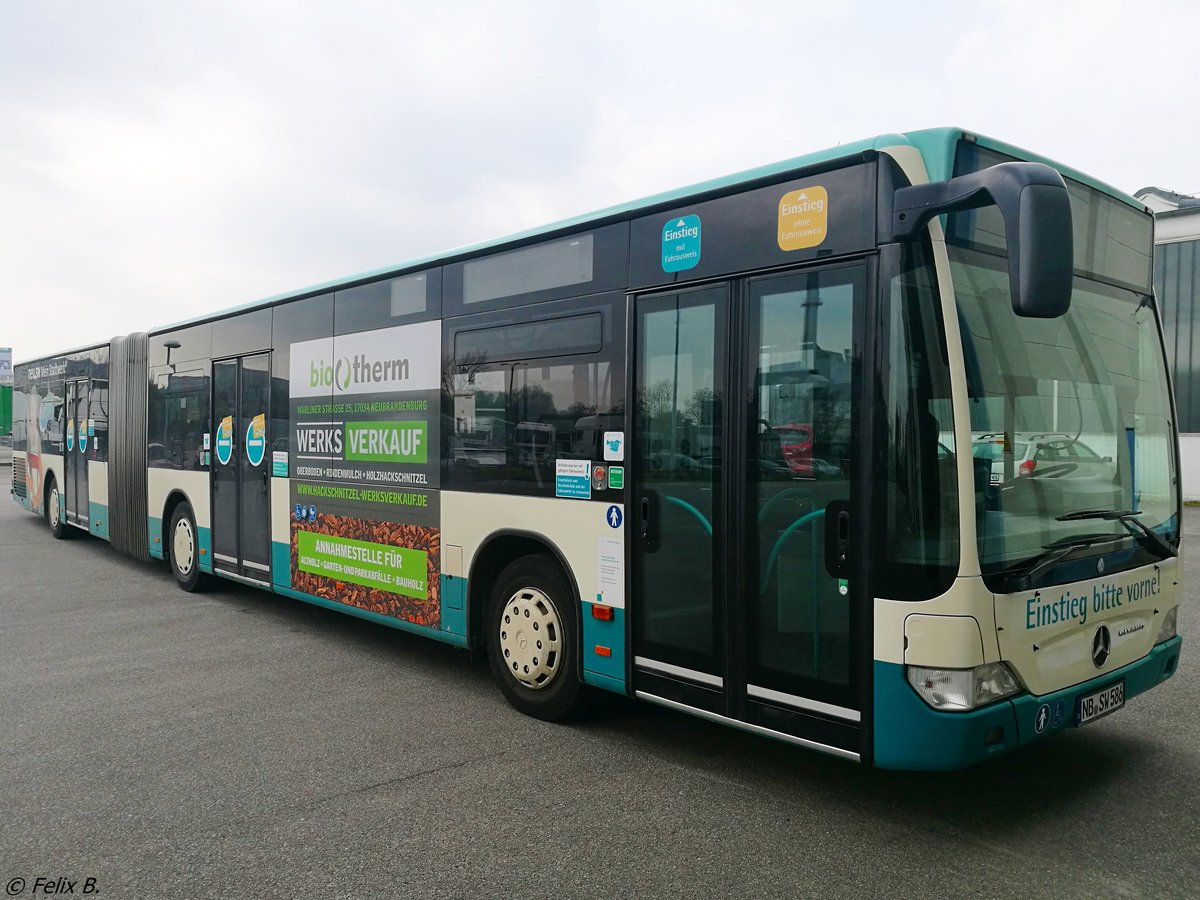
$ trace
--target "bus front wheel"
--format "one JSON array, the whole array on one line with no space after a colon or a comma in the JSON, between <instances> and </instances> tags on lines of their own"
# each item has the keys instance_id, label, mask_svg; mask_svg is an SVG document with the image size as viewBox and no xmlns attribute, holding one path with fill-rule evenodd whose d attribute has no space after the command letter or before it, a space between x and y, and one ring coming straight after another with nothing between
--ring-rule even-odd
<instances>
[{"instance_id":1,"label":"bus front wheel","mask_svg":"<svg viewBox=\"0 0 1200 900\"><path fill-rule=\"evenodd\" d=\"M167 544L172 571L180 588L189 592L196 591L200 586L199 552L196 523L189 503L181 502L176 507L171 519L169 539Z\"/></svg>"},{"instance_id":2,"label":"bus front wheel","mask_svg":"<svg viewBox=\"0 0 1200 900\"><path fill-rule=\"evenodd\" d=\"M565 718L575 711L584 696L578 673L578 623L576 600L557 562L548 556L530 555L516 560L503 569L496 581L488 607L488 653L491 669L507 699L519 711L536 718L553 721Z\"/></svg>"}]
</instances>

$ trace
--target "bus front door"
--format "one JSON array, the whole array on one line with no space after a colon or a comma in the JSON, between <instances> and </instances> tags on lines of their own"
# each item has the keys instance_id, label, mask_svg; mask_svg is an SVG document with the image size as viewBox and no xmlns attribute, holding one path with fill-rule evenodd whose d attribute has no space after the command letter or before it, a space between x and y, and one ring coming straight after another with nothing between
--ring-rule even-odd
<instances>
[{"instance_id":1,"label":"bus front door","mask_svg":"<svg viewBox=\"0 0 1200 900\"><path fill-rule=\"evenodd\" d=\"M63 495L67 522L88 530L90 515L87 462L92 448L92 439L88 433L89 399L89 385L87 380L75 380L66 383L65 416L67 420L64 450L64 476Z\"/></svg>"},{"instance_id":2,"label":"bus front door","mask_svg":"<svg viewBox=\"0 0 1200 900\"><path fill-rule=\"evenodd\" d=\"M218 571L263 583L270 582L270 486L271 464L267 435L270 393L270 354L263 353L213 362L212 430L214 445L211 481L213 564Z\"/></svg>"},{"instance_id":3,"label":"bus front door","mask_svg":"<svg viewBox=\"0 0 1200 900\"><path fill-rule=\"evenodd\" d=\"M862 310L868 282L866 264L850 264L727 282L715 287L635 297L634 432L632 439L633 681L639 696L725 719L799 743L857 759L862 743L861 716L870 652L862 640L866 616L866 587L851 568L861 556L854 527L859 466Z\"/></svg>"}]
</instances>

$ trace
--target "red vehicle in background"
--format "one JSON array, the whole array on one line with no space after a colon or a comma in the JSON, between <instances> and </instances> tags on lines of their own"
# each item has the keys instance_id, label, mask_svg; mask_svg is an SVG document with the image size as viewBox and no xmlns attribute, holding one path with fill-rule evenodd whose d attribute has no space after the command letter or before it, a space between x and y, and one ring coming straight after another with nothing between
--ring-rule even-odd
<instances>
[{"instance_id":1,"label":"red vehicle in background","mask_svg":"<svg viewBox=\"0 0 1200 900\"><path fill-rule=\"evenodd\" d=\"M784 460L791 471L795 474L809 476L813 476L813 433L811 424L790 424L773 426L773 430L779 438Z\"/></svg>"}]
</instances>

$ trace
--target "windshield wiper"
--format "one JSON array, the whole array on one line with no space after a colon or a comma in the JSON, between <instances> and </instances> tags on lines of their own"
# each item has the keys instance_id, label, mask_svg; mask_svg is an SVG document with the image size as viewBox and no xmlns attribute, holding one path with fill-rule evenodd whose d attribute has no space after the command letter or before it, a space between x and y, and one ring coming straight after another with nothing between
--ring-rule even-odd
<instances>
[{"instance_id":1,"label":"windshield wiper","mask_svg":"<svg viewBox=\"0 0 1200 900\"><path fill-rule=\"evenodd\" d=\"M1136 538L1148 549L1161 553L1163 558L1175 557L1179 553L1163 537L1137 518L1143 512L1131 510L1112 510L1097 508L1076 511L1056 517L1056 521L1079 521L1093 519L1118 521Z\"/></svg>"},{"instance_id":2,"label":"windshield wiper","mask_svg":"<svg viewBox=\"0 0 1200 900\"><path fill-rule=\"evenodd\" d=\"M1013 591L1022 591L1031 589L1040 576L1080 548L1103 543L1111 543L1121 539L1121 536L1107 533L1094 533L1077 535L1060 538L1044 546L1044 551L1022 562L1009 571L1006 576L1007 585Z\"/></svg>"}]
</instances>

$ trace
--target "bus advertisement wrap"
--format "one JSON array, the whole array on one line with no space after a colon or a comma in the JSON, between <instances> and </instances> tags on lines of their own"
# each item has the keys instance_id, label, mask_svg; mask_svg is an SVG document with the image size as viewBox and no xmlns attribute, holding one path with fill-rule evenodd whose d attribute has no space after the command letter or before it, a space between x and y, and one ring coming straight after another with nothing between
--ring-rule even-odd
<instances>
[{"instance_id":1,"label":"bus advertisement wrap","mask_svg":"<svg viewBox=\"0 0 1200 900\"><path fill-rule=\"evenodd\" d=\"M291 581L293 589L436 629L440 624L440 545L438 493L325 483L293 481L291 488Z\"/></svg>"},{"instance_id":2,"label":"bus advertisement wrap","mask_svg":"<svg viewBox=\"0 0 1200 900\"><path fill-rule=\"evenodd\" d=\"M440 323L429 322L291 344L290 373L292 474L298 478L421 488L436 488L440 449L436 424L439 420L440 360Z\"/></svg>"},{"instance_id":3,"label":"bus advertisement wrap","mask_svg":"<svg viewBox=\"0 0 1200 900\"><path fill-rule=\"evenodd\" d=\"M429 322L291 344L290 364L291 481L291 579L294 589L432 628L439 627L440 536L437 492L439 449L440 323Z\"/></svg>"},{"instance_id":4,"label":"bus advertisement wrap","mask_svg":"<svg viewBox=\"0 0 1200 900\"><path fill-rule=\"evenodd\" d=\"M25 493L22 499L28 509L40 511L44 508L43 492L47 460L61 460L64 453L64 423L65 405L62 382L67 370L65 358L60 357L21 367L20 377L14 373L14 389L19 395L19 401L14 401L13 426L14 449L18 446L25 452Z\"/></svg>"}]
</instances>

